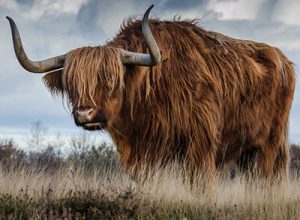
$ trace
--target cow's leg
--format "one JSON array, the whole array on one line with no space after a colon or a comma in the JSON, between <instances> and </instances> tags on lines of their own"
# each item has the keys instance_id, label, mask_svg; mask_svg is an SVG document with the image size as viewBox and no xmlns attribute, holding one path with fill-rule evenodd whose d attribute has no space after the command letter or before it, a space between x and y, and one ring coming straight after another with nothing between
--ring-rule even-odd
<instances>
[{"instance_id":1,"label":"cow's leg","mask_svg":"<svg viewBox=\"0 0 300 220\"><path fill-rule=\"evenodd\" d=\"M195 146L190 146L187 151L187 166L188 170L187 170L191 178L190 177L190 182L193 184L207 186L215 179L217 172L215 158L215 153L212 151L201 151L201 148Z\"/></svg>"},{"instance_id":2,"label":"cow's leg","mask_svg":"<svg viewBox=\"0 0 300 220\"><path fill-rule=\"evenodd\" d=\"M274 167L274 174L278 179L283 180L288 177L289 155L289 148L287 143L283 143L282 146L280 146L275 162Z\"/></svg>"},{"instance_id":3,"label":"cow's leg","mask_svg":"<svg viewBox=\"0 0 300 220\"><path fill-rule=\"evenodd\" d=\"M274 167L276 159L277 153L276 154L277 151L272 148L264 148L256 146L257 147L250 148L241 154L237 164L240 169L242 172L252 176L253 177L261 177L267 179L274 177Z\"/></svg>"},{"instance_id":4,"label":"cow's leg","mask_svg":"<svg viewBox=\"0 0 300 220\"><path fill-rule=\"evenodd\" d=\"M240 172L247 174L250 174L250 171L253 170L253 165L254 167L253 161L254 163L254 158L255 158L257 154L257 149L255 147L251 148L250 146L250 148L242 152L239 157L237 161L237 166Z\"/></svg>"},{"instance_id":5,"label":"cow's leg","mask_svg":"<svg viewBox=\"0 0 300 220\"><path fill-rule=\"evenodd\" d=\"M254 166L252 171L256 176L261 177L267 179L273 178L274 176L274 167L276 159L277 153L277 149L274 149L270 148L268 149L260 149L254 159Z\"/></svg>"},{"instance_id":6,"label":"cow's leg","mask_svg":"<svg viewBox=\"0 0 300 220\"><path fill-rule=\"evenodd\" d=\"M210 182L214 181L217 173L216 164L216 155L218 146L220 142L220 132L222 125L220 118L220 113L218 110L220 107L218 103L216 103L214 94L210 92L201 95L201 102L191 109L191 114L198 116L192 119L189 123L189 130L184 131L186 139L186 158L187 166L191 173L192 179L201 181Z\"/></svg>"},{"instance_id":7,"label":"cow's leg","mask_svg":"<svg viewBox=\"0 0 300 220\"><path fill-rule=\"evenodd\" d=\"M278 121L273 127L271 131L271 134L277 138L273 138L273 143L277 143L278 147L277 148L277 152L275 161L273 169L274 175L278 180L284 180L288 175L289 161L290 151L287 139L288 128L287 127L287 119L288 115L284 115L285 119L286 120ZM276 134L282 134L280 135L274 135Z\"/></svg>"}]
</instances>

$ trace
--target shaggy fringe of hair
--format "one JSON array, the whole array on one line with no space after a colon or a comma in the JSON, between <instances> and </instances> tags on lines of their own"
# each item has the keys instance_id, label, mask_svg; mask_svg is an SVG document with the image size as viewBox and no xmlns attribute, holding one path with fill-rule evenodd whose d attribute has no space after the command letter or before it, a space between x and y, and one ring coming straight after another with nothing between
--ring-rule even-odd
<instances>
[{"instance_id":1,"label":"shaggy fringe of hair","mask_svg":"<svg viewBox=\"0 0 300 220\"><path fill-rule=\"evenodd\" d=\"M92 103L96 106L94 98L96 91L100 89L96 86L101 86L101 90L106 92L110 95L113 90L124 86L124 74L123 65L120 58L120 53L117 48L97 46L95 47L85 47L74 50L68 53L67 59L64 67L62 80L64 88L72 95L77 94L78 103L71 103L78 106L83 105L86 103Z\"/></svg>"}]
</instances>

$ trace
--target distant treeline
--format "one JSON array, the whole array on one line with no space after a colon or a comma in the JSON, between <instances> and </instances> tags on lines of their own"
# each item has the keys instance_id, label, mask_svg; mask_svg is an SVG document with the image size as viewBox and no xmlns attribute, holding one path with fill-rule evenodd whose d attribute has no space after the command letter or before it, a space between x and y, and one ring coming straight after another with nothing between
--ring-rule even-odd
<instances>
[{"instance_id":1,"label":"distant treeline","mask_svg":"<svg viewBox=\"0 0 300 220\"><path fill-rule=\"evenodd\" d=\"M96 144L92 144L86 139L85 135L73 139L72 144L73 150L67 155L63 154L59 149L59 146L48 144L48 146L41 151L32 151L26 152L17 148L12 139L4 139L0 140L0 169L13 169L25 167L39 169L46 171L56 170L71 165L75 169L79 167L83 167L87 170L94 170L98 168L106 168L112 170L118 166L117 154L113 146L103 143L98 145ZM300 173L300 145L292 144L290 148L291 155L290 164L290 173L298 176Z\"/></svg>"},{"instance_id":2,"label":"distant treeline","mask_svg":"<svg viewBox=\"0 0 300 220\"><path fill-rule=\"evenodd\" d=\"M4 170L8 170L22 168L26 167L30 169L30 168L39 169L42 171L54 171L64 167L69 167L71 166L75 168L83 167L87 170L93 170L99 168L105 168L112 169L117 166L117 156L113 146L104 143L97 145L92 144L88 143L83 143L79 141L77 143L73 141L74 145L72 151L67 155L62 153L58 148L59 147L49 144L47 147L40 151L30 151L26 152L18 148L14 143L13 139L4 139L0 141L0 169Z\"/></svg>"}]
</instances>

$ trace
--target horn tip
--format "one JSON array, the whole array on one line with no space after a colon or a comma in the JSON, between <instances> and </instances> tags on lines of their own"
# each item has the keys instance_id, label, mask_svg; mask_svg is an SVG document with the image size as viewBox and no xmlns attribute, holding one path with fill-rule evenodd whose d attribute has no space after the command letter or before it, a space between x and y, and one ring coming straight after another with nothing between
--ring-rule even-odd
<instances>
[{"instance_id":1,"label":"horn tip","mask_svg":"<svg viewBox=\"0 0 300 220\"><path fill-rule=\"evenodd\" d=\"M144 14L143 19L144 22L147 18L148 19L151 9L155 6L154 5L153 3L146 11Z\"/></svg>"},{"instance_id":2,"label":"horn tip","mask_svg":"<svg viewBox=\"0 0 300 220\"><path fill-rule=\"evenodd\" d=\"M14 21L11 17L7 16L6 17L6 18L8 21L12 29L16 29L16 31L18 31L16 25Z\"/></svg>"},{"instance_id":3,"label":"horn tip","mask_svg":"<svg viewBox=\"0 0 300 220\"><path fill-rule=\"evenodd\" d=\"M149 11L154 7L154 4L153 4L146 10Z\"/></svg>"},{"instance_id":4,"label":"horn tip","mask_svg":"<svg viewBox=\"0 0 300 220\"><path fill-rule=\"evenodd\" d=\"M11 17L7 16L6 15L6 19L10 22L8 23L14 23L13 19Z\"/></svg>"}]
</instances>

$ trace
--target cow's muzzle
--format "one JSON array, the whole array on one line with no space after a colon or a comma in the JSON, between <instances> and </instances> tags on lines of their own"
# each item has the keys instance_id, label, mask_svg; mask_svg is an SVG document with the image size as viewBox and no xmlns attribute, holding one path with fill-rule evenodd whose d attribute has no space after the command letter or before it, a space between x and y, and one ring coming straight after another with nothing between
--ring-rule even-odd
<instances>
[{"instance_id":1,"label":"cow's muzzle","mask_svg":"<svg viewBox=\"0 0 300 220\"><path fill-rule=\"evenodd\" d=\"M78 126L80 126L87 130L99 130L104 129L107 125L107 117L104 111L100 111L95 108L88 108L80 107L75 109L74 108L73 112L75 123Z\"/></svg>"}]
</instances>

